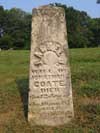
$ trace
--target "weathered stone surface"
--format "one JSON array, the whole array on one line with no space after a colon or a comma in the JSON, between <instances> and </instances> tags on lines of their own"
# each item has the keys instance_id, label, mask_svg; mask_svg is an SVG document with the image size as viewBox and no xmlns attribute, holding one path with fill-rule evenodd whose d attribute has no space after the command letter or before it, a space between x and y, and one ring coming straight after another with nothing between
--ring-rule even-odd
<instances>
[{"instance_id":1,"label":"weathered stone surface","mask_svg":"<svg viewBox=\"0 0 100 133\"><path fill-rule=\"evenodd\" d=\"M33 10L32 25L32 38L30 64L30 82L29 89L30 87L29 96L29 106L28 119L31 125L44 125L53 126L62 125L68 123L73 117L73 110L72 91L71 80L69 63L68 62L68 51L67 36L65 19L65 15L63 9L61 8L49 6L44 6Z\"/></svg>"}]
</instances>

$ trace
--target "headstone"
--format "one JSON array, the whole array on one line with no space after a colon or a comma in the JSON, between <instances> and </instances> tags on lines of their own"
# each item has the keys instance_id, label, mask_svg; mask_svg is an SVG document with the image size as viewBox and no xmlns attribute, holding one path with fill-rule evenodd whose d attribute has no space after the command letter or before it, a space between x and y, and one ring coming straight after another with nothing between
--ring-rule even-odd
<instances>
[{"instance_id":1,"label":"headstone","mask_svg":"<svg viewBox=\"0 0 100 133\"><path fill-rule=\"evenodd\" d=\"M13 48L9 48L11 49L7 49L9 50L13 50Z\"/></svg>"},{"instance_id":2,"label":"headstone","mask_svg":"<svg viewBox=\"0 0 100 133\"><path fill-rule=\"evenodd\" d=\"M37 9L33 9L32 26L32 38L31 36L32 41L31 46L30 67L30 72L29 91L28 120L31 125L39 125L56 126L66 124L73 118L73 110L72 91L71 80L70 69L68 61L68 50L67 37L66 26L64 10L63 9L59 7L48 6L44 6Z\"/></svg>"}]
</instances>

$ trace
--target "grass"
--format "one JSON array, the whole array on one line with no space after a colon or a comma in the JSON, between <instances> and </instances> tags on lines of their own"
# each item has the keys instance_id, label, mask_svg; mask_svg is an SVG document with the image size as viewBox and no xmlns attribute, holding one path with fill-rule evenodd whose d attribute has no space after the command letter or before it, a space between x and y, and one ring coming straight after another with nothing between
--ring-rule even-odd
<instances>
[{"instance_id":1,"label":"grass","mask_svg":"<svg viewBox=\"0 0 100 133\"><path fill-rule=\"evenodd\" d=\"M75 118L69 125L65 125L60 127L30 127L26 119L27 115L27 102L28 94L27 96L28 90L28 86L29 64L29 51L0 51L0 133L100 133L100 48L93 48L89 49L71 49L70 52L70 61L72 80L73 90L74 110L75 114Z\"/></svg>"}]
</instances>

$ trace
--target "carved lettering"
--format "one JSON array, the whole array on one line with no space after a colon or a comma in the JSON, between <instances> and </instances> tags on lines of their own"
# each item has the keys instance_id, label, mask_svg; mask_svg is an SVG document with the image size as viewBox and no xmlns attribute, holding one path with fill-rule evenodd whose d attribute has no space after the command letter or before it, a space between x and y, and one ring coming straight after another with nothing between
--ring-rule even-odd
<instances>
[{"instance_id":1,"label":"carved lettering","mask_svg":"<svg viewBox=\"0 0 100 133\"><path fill-rule=\"evenodd\" d=\"M65 124L69 122L73 116L73 108L71 88L70 69L68 63L67 49L68 49L67 45L67 41L64 36L67 36L66 32L66 28L65 17L63 9L59 7L45 6L40 8L33 10L32 25L32 38L31 48L30 69L30 77L29 86L30 90L29 92L28 119L31 125L42 125L55 126Z\"/></svg>"}]
</instances>

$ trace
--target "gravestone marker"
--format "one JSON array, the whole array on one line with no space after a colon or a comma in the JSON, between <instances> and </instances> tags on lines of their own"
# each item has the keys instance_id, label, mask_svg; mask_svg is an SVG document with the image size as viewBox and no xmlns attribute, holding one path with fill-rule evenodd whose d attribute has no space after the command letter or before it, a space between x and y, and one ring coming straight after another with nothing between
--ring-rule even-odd
<instances>
[{"instance_id":1,"label":"gravestone marker","mask_svg":"<svg viewBox=\"0 0 100 133\"><path fill-rule=\"evenodd\" d=\"M31 125L42 125L53 126L62 125L68 123L73 117L73 110L72 91L71 80L69 63L68 62L68 49L67 38L66 27L64 10L62 8L58 7L46 6L44 6L37 9L33 9L32 26L32 33L31 37L32 41L31 46L30 69L30 80L29 89L30 87L29 96L29 105L28 120Z\"/></svg>"}]
</instances>

